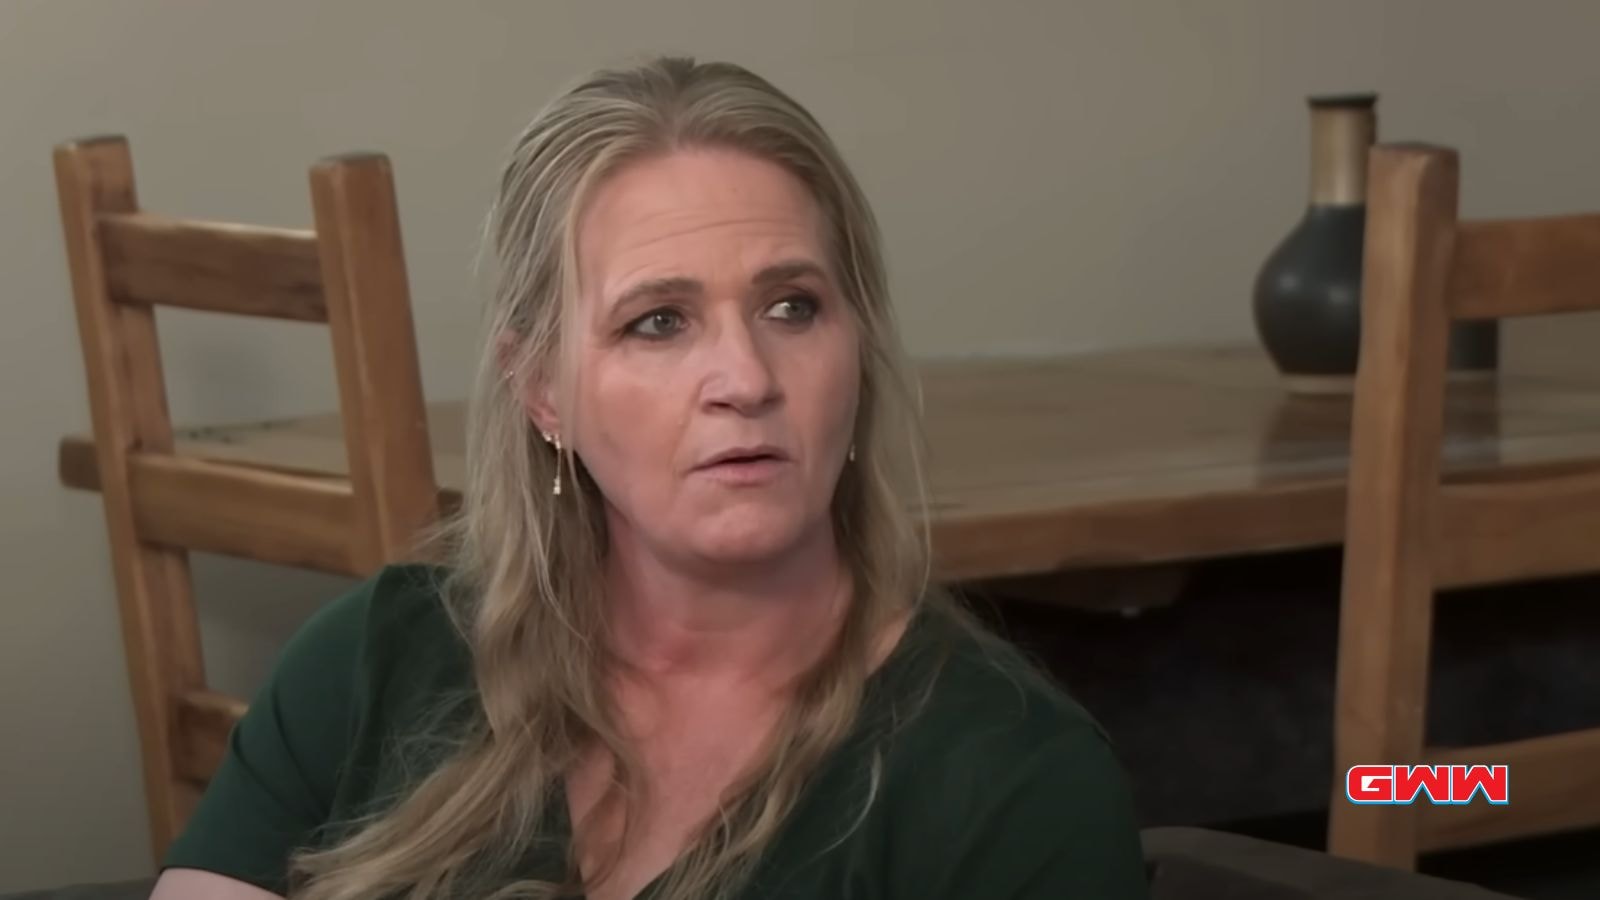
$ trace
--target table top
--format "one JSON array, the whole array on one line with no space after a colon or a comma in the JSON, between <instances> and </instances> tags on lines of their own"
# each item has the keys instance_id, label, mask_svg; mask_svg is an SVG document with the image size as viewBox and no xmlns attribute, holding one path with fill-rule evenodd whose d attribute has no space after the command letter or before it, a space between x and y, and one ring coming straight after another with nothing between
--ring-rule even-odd
<instances>
[{"instance_id":1,"label":"table top","mask_svg":"<svg viewBox=\"0 0 1600 900\"><path fill-rule=\"evenodd\" d=\"M949 578L997 577L1090 566L1156 562L1325 545L1341 541L1350 413L1349 397L1289 395L1261 351L1252 346L1183 346L1039 358L933 360L920 363L929 451L930 508L939 572ZM1452 384L1448 403L1446 469L1458 475L1489 466L1502 473L1600 458L1600 371L1510 370L1494 378ZM334 414L181 431L179 452L215 459L250 461L277 469L337 475L347 471L339 419ZM445 493L454 495L463 478L463 405L443 402L428 407L437 475ZM79 435L61 442L61 479L72 487L95 488L92 441Z\"/></svg>"}]
</instances>

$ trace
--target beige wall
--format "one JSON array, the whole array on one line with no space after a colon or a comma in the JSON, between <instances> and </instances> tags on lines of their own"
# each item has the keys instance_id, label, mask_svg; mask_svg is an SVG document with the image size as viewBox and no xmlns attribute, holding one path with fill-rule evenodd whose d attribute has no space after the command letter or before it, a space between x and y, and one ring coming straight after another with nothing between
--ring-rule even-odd
<instances>
[{"instance_id":1,"label":"beige wall","mask_svg":"<svg viewBox=\"0 0 1600 900\"><path fill-rule=\"evenodd\" d=\"M538 104L567 77L638 50L686 51L748 63L800 97L835 134L878 206L910 342L919 353L1012 353L1249 336L1248 291L1258 261L1298 214L1304 186L1304 93L1381 90L1381 135L1451 143L1464 150L1467 213L1506 214L1600 206L1599 3L1335 2L1132 0L1049 2L403 3L0 2L0 294L0 563L7 575L0 622L0 890L148 871L134 741L98 500L57 487L53 465L56 436L86 426L87 413L48 162L51 143L71 136L115 131L131 136L143 199L160 210L288 224L308 222L305 167L319 155L361 148L390 153L398 174L427 388L435 398L461 394L475 322L466 267L498 153ZM173 407L178 419L251 417L328 407L334 394L320 333L174 315L163 323ZM210 663L222 686L249 691L284 635L340 581L205 559L198 566ZM1559 328L1577 353L1589 343Z\"/></svg>"}]
</instances>

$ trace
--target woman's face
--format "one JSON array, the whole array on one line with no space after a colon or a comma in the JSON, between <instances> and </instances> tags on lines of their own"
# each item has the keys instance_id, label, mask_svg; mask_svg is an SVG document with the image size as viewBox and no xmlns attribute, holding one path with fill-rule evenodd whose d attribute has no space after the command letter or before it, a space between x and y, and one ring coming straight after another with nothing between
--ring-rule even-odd
<instances>
[{"instance_id":1,"label":"woman's face","mask_svg":"<svg viewBox=\"0 0 1600 900\"><path fill-rule=\"evenodd\" d=\"M573 430L563 434L605 495L612 531L668 561L746 563L774 558L825 529L836 482L851 443L859 380L857 329L825 250L822 213L802 183L775 164L730 149L692 149L630 164L598 186L579 221L577 238L580 290L576 327L579 347Z\"/></svg>"}]
</instances>

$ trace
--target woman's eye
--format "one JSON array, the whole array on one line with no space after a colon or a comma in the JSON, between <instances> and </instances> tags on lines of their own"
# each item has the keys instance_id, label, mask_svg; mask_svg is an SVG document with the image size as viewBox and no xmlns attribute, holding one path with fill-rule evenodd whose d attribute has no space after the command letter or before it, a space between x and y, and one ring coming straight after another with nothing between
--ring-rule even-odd
<instances>
[{"instance_id":1,"label":"woman's eye","mask_svg":"<svg viewBox=\"0 0 1600 900\"><path fill-rule=\"evenodd\" d=\"M815 318L819 308L819 303L815 298L807 294L794 294L778 301L769 308L769 315L774 318L797 323L807 322Z\"/></svg>"},{"instance_id":2,"label":"woman's eye","mask_svg":"<svg viewBox=\"0 0 1600 900\"><path fill-rule=\"evenodd\" d=\"M658 339L668 337L682 329L685 324L684 316L676 310L666 309L658 309L648 313L631 323L627 329L629 333L647 338Z\"/></svg>"}]
</instances>

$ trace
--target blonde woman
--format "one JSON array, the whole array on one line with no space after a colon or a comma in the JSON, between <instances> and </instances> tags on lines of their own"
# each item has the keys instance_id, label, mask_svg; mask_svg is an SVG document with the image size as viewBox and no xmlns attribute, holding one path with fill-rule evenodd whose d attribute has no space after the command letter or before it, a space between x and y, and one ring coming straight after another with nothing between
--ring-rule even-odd
<instances>
[{"instance_id":1,"label":"blonde woman","mask_svg":"<svg viewBox=\"0 0 1600 900\"><path fill-rule=\"evenodd\" d=\"M600 900L916 898L1131 898L1145 895L1140 846L1122 773L1097 724L928 583L914 406L895 332L874 220L862 193L822 129L803 108L757 76L732 65L668 59L594 76L552 102L521 136L506 166L487 238L498 280L472 404L464 509L439 538L446 565L390 568L322 611L295 637L233 738L229 753L154 891L158 900L578 897Z\"/></svg>"}]
</instances>

